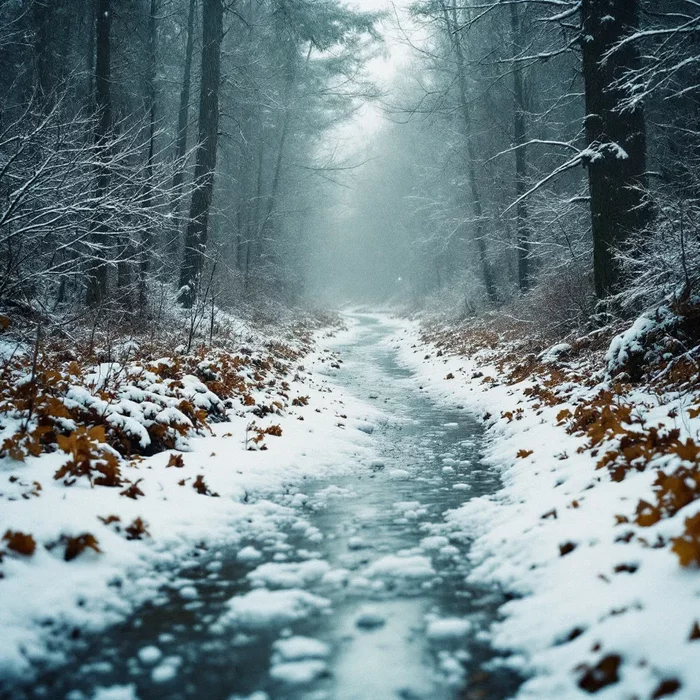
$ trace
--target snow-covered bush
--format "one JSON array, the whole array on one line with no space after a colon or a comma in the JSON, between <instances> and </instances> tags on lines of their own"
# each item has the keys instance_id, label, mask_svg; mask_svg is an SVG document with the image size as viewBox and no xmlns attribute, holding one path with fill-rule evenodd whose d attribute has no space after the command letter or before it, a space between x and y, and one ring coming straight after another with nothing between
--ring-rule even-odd
<instances>
[{"instance_id":1,"label":"snow-covered bush","mask_svg":"<svg viewBox=\"0 0 700 700\"><path fill-rule=\"evenodd\" d=\"M700 202L678 191L660 190L652 200L656 211L656 216L648 228L629 237L617 255L623 276L622 289L615 300L625 312L638 313L656 305L667 299L689 297L700 292Z\"/></svg>"}]
</instances>

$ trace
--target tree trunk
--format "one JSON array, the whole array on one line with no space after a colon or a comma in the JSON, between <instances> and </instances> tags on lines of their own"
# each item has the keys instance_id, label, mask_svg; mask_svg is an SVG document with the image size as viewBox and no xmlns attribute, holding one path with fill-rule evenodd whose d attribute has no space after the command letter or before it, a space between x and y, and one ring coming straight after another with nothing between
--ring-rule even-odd
<instances>
[{"instance_id":1,"label":"tree trunk","mask_svg":"<svg viewBox=\"0 0 700 700\"><path fill-rule=\"evenodd\" d=\"M53 16L52 7L48 0L34 0L32 8L33 12L34 36L33 48L34 52L34 86L40 102L44 104L54 85L52 54L52 22Z\"/></svg>"},{"instance_id":2,"label":"tree trunk","mask_svg":"<svg viewBox=\"0 0 700 700\"><path fill-rule=\"evenodd\" d=\"M195 171L196 188L193 192L185 240L185 246L180 279L180 299L184 306L191 307L195 297L197 282L202 270L208 232L208 219L212 200L218 135L221 44L223 36L223 0L203 0L203 38L199 119L199 143Z\"/></svg>"},{"instance_id":3,"label":"tree trunk","mask_svg":"<svg viewBox=\"0 0 700 700\"><path fill-rule=\"evenodd\" d=\"M109 182L108 161L108 144L111 127L111 101L110 86L111 76L110 37L111 19L110 0L97 0L95 89L96 105L96 120L95 137L98 163L95 191L95 199L98 206L106 194ZM103 253L109 232L103 217L98 211L91 222L93 249L88 265L86 302L90 305L97 306L105 300L107 293L107 267Z\"/></svg>"},{"instance_id":4,"label":"tree trunk","mask_svg":"<svg viewBox=\"0 0 700 700\"><path fill-rule=\"evenodd\" d=\"M180 97L175 158L178 165L173 178L174 210L177 219L181 208L180 201L184 180L184 171L183 162L187 149L189 116L192 62L194 41L194 19L196 4L196 0L190 0L188 14L186 44L183 76Z\"/></svg>"},{"instance_id":5,"label":"tree trunk","mask_svg":"<svg viewBox=\"0 0 700 700\"><path fill-rule=\"evenodd\" d=\"M639 54L635 45L630 43L608 55L608 51L638 25L639 0L582 0L581 13L582 46L586 112L585 126L588 149L584 163L588 169L594 255L593 267L596 296L604 298L619 291L619 272L614 257L614 251L627 234L644 226L650 215L640 188L645 185L646 155L645 121L641 103L621 110L622 101L630 97L622 79L627 71L639 66Z\"/></svg>"},{"instance_id":6,"label":"tree trunk","mask_svg":"<svg viewBox=\"0 0 700 700\"><path fill-rule=\"evenodd\" d=\"M520 63L516 60L513 64L514 121L513 126L515 153L515 192L518 203L516 207L516 233L518 284L521 292L527 291L529 287L529 240L530 234L528 220L527 202L522 198L526 191L527 183L527 153L525 145L527 141L526 106L525 81ZM517 4L510 5L513 56L517 57L521 50L522 42L522 28Z\"/></svg>"},{"instance_id":7,"label":"tree trunk","mask_svg":"<svg viewBox=\"0 0 700 700\"><path fill-rule=\"evenodd\" d=\"M457 30L458 24L457 20L455 0L453 0L449 10L443 2L442 6L443 15L456 58L460 105L464 126L467 150L467 174L469 182L469 196L476 233L475 237L485 290L490 301L496 301L497 297L491 267L488 259L483 222L483 212L481 196L475 167L476 157L472 137L472 127L471 112L468 98L467 77L465 61L463 50Z\"/></svg>"},{"instance_id":8,"label":"tree trunk","mask_svg":"<svg viewBox=\"0 0 700 700\"><path fill-rule=\"evenodd\" d=\"M156 81L157 67L157 26L156 17L158 10L158 0L150 0L149 33L149 68L148 83L149 127L149 144L146 168L146 190L144 200L144 208L149 209L154 205L153 184L157 97ZM139 273L139 309L143 314L147 305L147 277L150 269L153 252L153 232L147 224L142 233Z\"/></svg>"},{"instance_id":9,"label":"tree trunk","mask_svg":"<svg viewBox=\"0 0 700 700\"><path fill-rule=\"evenodd\" d=\"M296 64L296 55L291 51L288 57L284 96L284 108L281 129L270 192L267 197L263 215L256 236L256 250L255 255L258 260L263 252L266 239L272 235L275 210L278 201L282 170L286 153L286 146L292 121L295 115L292 101L292 94L297 75ZM314 44L310 42L303 70L308 70Z\"/></svg>"}]
</instances>

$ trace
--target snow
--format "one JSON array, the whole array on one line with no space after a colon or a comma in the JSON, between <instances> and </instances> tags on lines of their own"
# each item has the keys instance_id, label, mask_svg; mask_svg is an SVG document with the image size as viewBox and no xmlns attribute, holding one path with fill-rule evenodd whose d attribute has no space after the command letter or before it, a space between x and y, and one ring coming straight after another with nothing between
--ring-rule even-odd
<instances>
[{"instance_id":1,"label":"snow","mask_svg":"<svg viewBox=\"0 0 700 700\"><path fill-rule=\"evenodd\" d=\"M297 661L305 659L326 659L330 654L330 649L329 645L319 640L313 638L301 636L294 636L278 640L274 643L272 649L274 658L285 661Z\"/></svg>"},{"instance_id":2,"label":"snow","mask_svg":"<svg viewBox=\"0 0 700 700\"><path fill-rule=\"evenodd\" d=\"M151 674L151 678L154 683L167 683L175 679L179 671L182 660L179 656L168 656L157 666L153 670Z\"/></svg>"},{"instance_id":3,"label":"snow","mask_svg":"<svg viewBox=\"0 0 700 700\"><path fill-rule=\"evenodd\" d=\"M270 676L275 680L291 685L306 685L322 675L326 671L327 667L325 661L311 659L303 661L288 662L273 665L270 669Z\"/></svg>"},{"instance_id":4,"label":"snow","mask_svg":"<svg viewBox=\"0 0 700 700\"><path fill-rule=\"evenodd\" d=\"M364 570L364 576L371 579L376 577L383 578L397 578L420 579L432 577L435 573L430 558L419 555L409 556L387 555L369 564Z\"/></svg>"},{"instance_id":5,"label":"snow","mask_svg":"<svg viewBox=\"0 0 700 700\"><path fill-rule=\"evenodd\" d=\"M133 683L126 685L117 685L109 687L97 687L93 696L93 700L138 700L138 696L136 691L136 687Z\"/></svg>"},{"instance_id":6,"label":"snow","mask_svg":"<svg viewBox=\"0 0 700 700\"><path fill-rule=\"evenodd\" d=\"M303 588L321 580L331 567L327 562L319 560L310 560L305 562L293 563L266 563L247 574L253 586L283 588Z\"/></svg>"},{"instance_id":7,"label":"snow","mask_svg":"<svg viewBox=\"0 0 700 700\"><path fill-rule=\"evenodd\" d=\"M469 620L460 618L442 618L429 621L426 630L426 636L433 641L440 641L464 638L472 630L472 625Z\"/></svg>"},{"instance_id":8,"label":"snow","mask_svg":"<svg viewBox=\"0 0 700 700\"><path fill-rule=\"evenodd\" d=\"M641 314L628 329L614 338L610 346L605 358L608 373L614 376L625 366L634 355L643 355L645 351L645 338L655 331L661 331L667 325L675 321L676 317L668 308L663 306L654 312Z\"/></svg>"},{"instance_id":9,"label":"snow","mask_svg":"<svg viewBox=\"0 0 700 700\"><path fill-rule=\"evenodd\" d=\"M157 663L163 657L162 651L157 647L152 645L150 646L146 646L139 650L138 655L139 659L143 664L150 665Z\"/></svg>"},{"instance_id":10,"label":"snow","mask_svg":"<svg viewBox=\"0 0 700 700\"><path fill-rule=\"evenodd\" d=\"M360 612L355 621L355 625L359 628L365 630L372 630L384 626L386 622L386 617L375 608L369 608L371 609L366 609Z\"/></svg>"},{"instance_id":11,"label":"snow","mask_svg":"<svg viewBox=\"0 0 700 700\"><path fill-rule=\"evenodd\" d=\"M266 589L256 589L246 594L232 598L228 602L228 612L216 623L218 627L231 625L248 630L261 630L281 627L329 609L331 603L328 599L317 596L300 589L293 589L270 591Z\"/></svg>"},{"instance_id":12,"label":"snow","mask_svg":"<svg viewBox=\"0 0 700 700\"><path fill-rule=\"evenodd\" d=\"M135 499L120 496L121 488L91 487L85 478L68 487L52 478L68 456L60 451L18 461L0 459L0 534L10 530L31 533L38 545L32 557L8 553L1 564L4 577L0 582L3 599L14 602L0 607L0 676L23 676L41 659L59 664L64 658L61 649L48 650L47 641L58 628L98 631L123 619L144 602L162 600L162 589L174 571L188 563L196 546L238 548L237 559L247 565L257 565L263 554L247 543L263 539L290 521L292 506L276 505L267 500L309 475L315 478L352 473L360 464L366 469L377 457L370 436L359 430L339 430L335 415L341 405L349 424L377 421L380 411L366 401L353 398L316 371L329 352L318 347L301 360L307 370L297 378L296 364L285 379L310 401L308 406L290 406L284 413L255 421L262 427L279 423L284 434L266 439L267 451L246 451L243 440L251 417L237 401L227 412L228 422L211 423L212 434L194 435L177 442L184 450L182 468L166 467L172 450L121 466L123 474L145 494ZM329 573L327 564L312 561L305 566L258 570L257 582L266 585L293 585L289 592L254 591L231 607L228 618L254 627L328 609L327 600L304 595L298 588ZM141 427L151 421L188 421L176 407L184 396L222 404L198 379L187 375L180 390L163 382L147 367L107 411L108 418L129 426L133 418ZM102 385L127 365L106 363L95 368L87 386L72 386L67 400L102 411L108 407L89 387ZM89 532L96 537L101 553L86 551L71 562L63 561L63 546L54 546L61 535L74 536ZM145 521L149 535L134 541L125 538L125 528L139 516ZM152 671L163 682L177 672L177 663L161 661ZM199 494L191 485L198 474L204 474L206 485L218 498ZM302 535L312 543L321 540L321 533L302 523ZM196 603L197 589L190 584L179 588L179 595ZM116 515L120 521L106 525L98 518ZM128 429L143 444L145 434L135 427ZM258 618L250 607L259 602L265 607ZM38 496L29 494L35 481L42 485ZM173 362L167 358L149 364L150 368ZM3 419L2 427L12 431L12 421ZM350 331L339 334L344 341L353 336ZM148 401L132 404L145 394Z\"/></svg>"},{"instance_id":13,"label":"snow","mask_svg":"<svg viewBox=\"0 0 700 700\"><path fill-rule=\"evenodd\" d=\"M397 332L391 342L398 350L401 363L415 372L412 381L441 406L462 406L477 417L487 415L483 466L498 468L504 486L495 496L472 498L466 492L464 506L446 514L446 527L431 534L470 540L471 583L497 585L517 596L499 609L504 618L488 632L492 645L513 653L507 663L528 677L515 697L519 700L579 700L590 695L579 688L582 664L593 666L608 653L621 655L620 680L595 694L601 699L651 697L662 679L677 679L681 684L673 700L693 700L700 697L700 642L688 640L693 624L700 619L700 592L697 570L681 568L668 547L656 548L643 543L679 536L685 519L700 510L698 502L646 529L634 524L635 507L640 499L653 500L654 464L642 472L631 471L620 484L612 481L607 471L596 469L597 458L586 451L587 439L567 433L556 418L561 409L575 410L571 402L533 409L524 391L531 383L482 382L484 376L498 377L498 369L479 357L435 356L434 348L422 344L416 322L396 322ZM648 424L679 429L681 440L700 437L700 418L689 418L688 409L698 404L697 395L657 394L635 390L629 399ZM665 322L662 314L643 317L612 342L606 361L610 377L618 373L632 354L644 352L646 338ZM430 622L425 634L440 633L442 621ZM517 421L498 417L524 409ZM561 545L574 544L574 549L562 557ZM556 346L547 353L547 360L564 350ZM617 526L616 515L628 516L629 522ZM522 449L533 453L524 459L515 456ZM451 545L445 545L445 553L457 553ZM591 389L580 387L578 396Z\"/></svg>"},{"instance_id":14,"label":"snow","mask_svg":"<svg viewBox=\"0 0 700 700\"><path fill-rule=\"evenodd\" d=\"M49 656L41 622L96 631L127 616L140 603L162 600L162 586L197 604L197 587L184 577L173 583L167 573L186 566L196 545L229 547L244 567L252 590L230 599L210 629L246 645L259 635L273 639L270 676L281 685L304 685L326 674L331 648L321 640L291 634L287 627L333 611L329 599L304 590L310 585L341 588L350 595L381 596L391 587L430 585L445 557L462 557L469 541L470 583L496 585L517 596L501 608L502 617L488 633L494 646L514 652L508 663L529 676L517 698L579 700L585 696L577 685L580 663L594 664L607 652L623 656L620 682L598 693L599 698L649 697L661 678L678 678L683 686L674 699L695 700L700 696L697 642L688 641L693 622L700 619L698 571L681 569L667 548L645 547L637 538L624 542L618 538L629 530L653 541L679 535L684 518L698 511L697 503L643 531L634 524L615 526L615 515L633 516L636 502L651 495L655 469L632 473L621 483L614 483L585 449L585 441L557 426L556 414L571 403L532 410L524 393L529 384L483 383L474 372L498 377L497 369L463 357L425 357L414 324L393 321L401 362L417 373L405 381L424 388L435 402L482 416L486 413L484 462L457 461L454 454L445 453L435 471L461 474L454 486L465 504L445 514L443 524L422 528L420 546L397 552L371 548L373 538L358 525L347 539L345 570L318 558L312 545L324 536L305 519L304 513L350 493L335 486L318 493L301 491L304 477L316 479L380 467L367 431L339 428L337 414L346 415L345 428L381 424L378 409L343 392L329 381L305 374L303 393L311 402L260 424L280 423L284 436L267 440L268 451L246 451L243 439L251 416L240 408L228 410L229 422L212 425L213 435L188 438L183 468L167 468L169 453L162 453L124 467L146 495L136 500L118 496L120 489L92 488L86 481L67 488L51 477L67 457L59 452L26 459L26 464L0 461L0 533L8 529L31 532L39 545L32 558L8 553L3 562L2 592L14 605L0 608L0 674L22 674L37 660L61 661L61 653ZM451 651L477 627L470 619L422 615L404 623L435 646L440 670L450 683L462 682L464 657ZM677 426L683 439L700 434L700 419L687 418L692 396L660 397L639 392L634 400L650 423ZM389 640L395 621L379 606L359 607L351 619L346 639ZM182 660L153 644L139 649L138 660L159 684L176 680ZM614 342L608 359L610 369L641 349L656 320L649 317ZM66 563L59 547L48 548L59 533L76 535L87 532L96 534L102 553L87 552ZM470 475L486 468L498 470L504 487L494 496L471 498ZM396 501L389 513L419 529L427 508L418 501ZM145 518L151 538L126 540L122 529L137 517ZM119 400L114 420L133 418L134 393ZM190 485L200 472L219 499L198 494ZM274 538L284 525L304 542L300 549ZM408 469L386 467L378 476L404 481L412 477ZM80 386L71 399L85 404L95 396ZM117 369L115 363L95 370L97 384ZM99 689L132 698L133 685ZM274 560L261 564L264 552L248 543L264 541ZM97 520L112 513L121 517L118 527ZM40 497L28 495L35 478L43 485ZM194 397L206 395L191 381L187 389ZM525 408L517 421L498 417ZM222 566L216 559L205 566L214 575ZM153 400L154 416L170 407ZM155 386L139 389L154 398L160 390ZM162 634L156 641L167 651L168 638ZM561 546L570 543L574 548L563 557ZM303 359L306 369L315 367L312 357ZM527 458L517 458L519 450L533 451ZM142 402L145 420L153 420Z\"/></svg>"},{"instance_id":15,"label":"snow","mask_svg":"<svg viewBox=\"0 0 700 700\"><path fill-rule=\"evenodd\" d=\"M259 561L263 556L261 552L253 546L249 545L240 550L237 554L237 559L242 562L246 562L246 563Z\"/></svg>"}]
</instances>

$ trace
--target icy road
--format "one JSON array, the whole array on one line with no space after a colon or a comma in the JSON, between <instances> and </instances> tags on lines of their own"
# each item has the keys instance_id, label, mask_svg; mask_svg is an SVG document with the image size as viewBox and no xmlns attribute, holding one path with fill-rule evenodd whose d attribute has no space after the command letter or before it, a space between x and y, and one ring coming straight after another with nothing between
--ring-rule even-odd
<instances>
[{"instance_id":1,"label":"icy road","mask_svg":"<svg viewBox=\"0 0 700 700\"><path fill-rule=\"evenodd\" d=\"M76 639L67 665L45 672L29 687L10 689L11 696L83 699L186 698L269 700L427 700L508 698L517 688L519 679L501 665L484 640L483 630L493 621L505 593L467 583L469 535L445 528L444 513L472 497L498 490L498 474L480 464L481 425L463 410L439 408L410 381L410 371L401 367L389 342L392 326L375 316L360 316L356 332L338 349L343 360L340 370L327 370L335 386L376 408L378 418L367 427L379 458L339 477L308 478L291 485L268 504L276 525L230 548L206 549L174 573L163 597L142 607L126 621L97 634ZM323 440L317 433L308 439Z\"/></svg>"}]
</instances>

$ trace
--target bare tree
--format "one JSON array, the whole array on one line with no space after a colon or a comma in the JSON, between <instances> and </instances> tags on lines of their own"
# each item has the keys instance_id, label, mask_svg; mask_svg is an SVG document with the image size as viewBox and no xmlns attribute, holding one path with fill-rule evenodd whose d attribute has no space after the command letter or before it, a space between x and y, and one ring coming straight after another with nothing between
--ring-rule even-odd
<instances>
[{"instance_id":1,"label":"bare tree","mask_svg":"<svg viewBox=\"0 0 700 700\"><path fill-rule=\"evenodd\" d=\"M180 299L184 306L191 306L194 298L197 282L202 270L205 249L207 242L210 210L213 196L218 137L221 46L223 35L223 0L204 0L202 22L203 28L202 69L199 116L199 141L195 171L196 188L193 192L185 240L184 254L180 277Z\"/></svg>"},{"instance_id":2,"label":"bare tree","mask_svg":"<svg viewBox=\"0 0 700 700\"><path fill-rule=\"evenodd\" d=\"M647 221L648 211L642 189L646 182L646 132L642 103L629 100L630 95L622 76L639 67L639 53L634 43L619 44L628 34L636 30L639 20L639 4L637 0L583 0L581 6L581 41L586 102L586 116L585 120L587 147L583 159L588 170L593 242L593 270L596 294L602 299L619 290L619 277L614 258L614 251L629 233L640 230Z\"/></svg>"}]
</instances>

